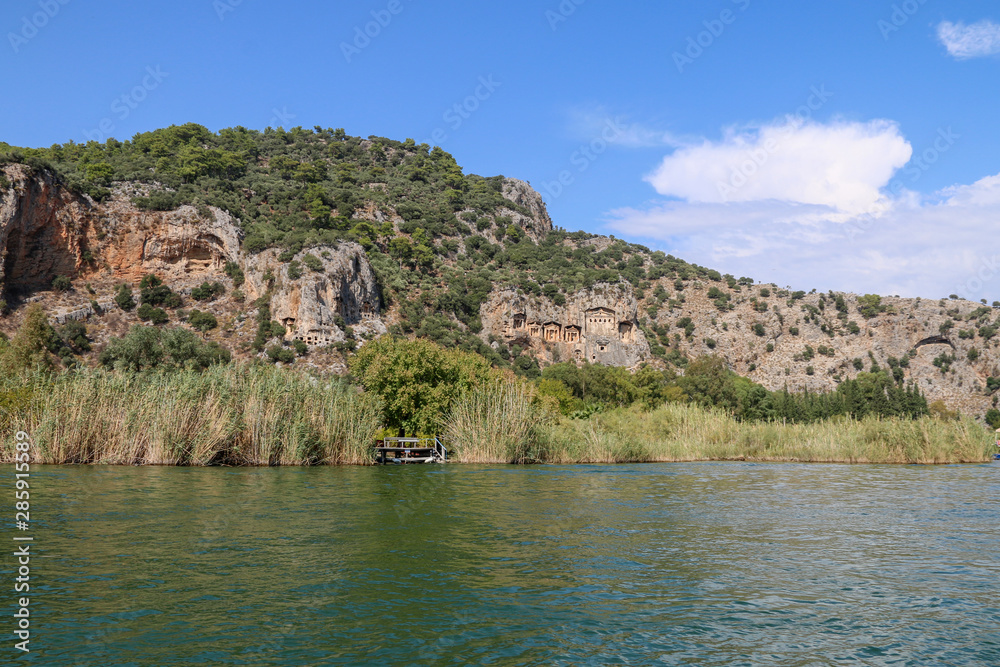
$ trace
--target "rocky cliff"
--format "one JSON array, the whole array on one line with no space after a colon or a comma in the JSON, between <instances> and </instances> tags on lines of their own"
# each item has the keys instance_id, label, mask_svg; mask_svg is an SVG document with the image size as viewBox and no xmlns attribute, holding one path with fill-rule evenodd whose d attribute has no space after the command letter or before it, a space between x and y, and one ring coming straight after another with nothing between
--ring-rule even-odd
<instances>
[{"instance_id":1,"label":"rocky cliff","mask_svg":"<svg viewBox=\"0 0 1000 667\"><path fill-rule=\"evenodd\" d=\"M625 282L617 285L600 284L572 295L560 306L543 297L531 298L514 289L496 290L480 310L483 327L484 340L492 338L530 350L543 362L582 361L633 368L650 358L650 349L638 322L638 305L631 285Z\"/></svg>"},{"instance_id":2,"label":"rocky cliff","mask_svg":"<svg viewBox=\"0 0 1000 667\"><path fill-rule=\"evenodd\" d=\"M409 276L408 290L387 308L370 251L379 247L346 241L305 247L290 256L274 248L250 254L243 247L242 223L217 207L184 205L169 211L141 210L133 200L156 189L155 184L115 183L102 203L69 190L52 172L8 163L0 180L0 294L7 306L0 330L12 334L28 301L42 302L56 322L85 318L98 346L138 321L134 313L117 312L113 297L120 283L135 286L144 274L155 273L178 292L187 293L204 281L219 281L228 287L226 297L198 306L220 317L220 326L208 335L241 354L251 354L259 298L270 304L271 316L286 327L286 340L299 339L317 351L353 338L355 345L385 333L414 303L433 304L443 280L460 279L480 262L528 264L504 226L514 225L534 244L541 244L554 228L539 194L523 181L504 179L501 192L511 207L500 207L489 220L472 215L482 236L434 240L435 264L419 267L393 255L390 240L380 237L382 263ZM1000 319L996 310L968 301L886 298L877 303L851 294L796 293L774 286L734 280L708 270L691 276L689 268L665 270L673 259L607 238L582 235L560 241L568 257L602 258L593 265L624 278L573 289L548 289L560 275L549 273L537 283L496 282L477 306L481 341L495 348L518 349L546 364L562 361L592 362L635 368L645 362L683 372L684 359L717 353L737 372L771 389L826 391L876 365L918 385L930 399L978 416L996 403L990 378L1000 378ZM391 226L396 237L416 236L400 230L404 219L388 206L359 206L351 221ZM330 351L330 357L310 355L308 363L343 371L343 354ZM71 290L53 290L56 276L71 278ZM245 284L233 283L234 266L245 274ZM569 259L560 271L579 273Z\"/></svg>"}]
</instances>

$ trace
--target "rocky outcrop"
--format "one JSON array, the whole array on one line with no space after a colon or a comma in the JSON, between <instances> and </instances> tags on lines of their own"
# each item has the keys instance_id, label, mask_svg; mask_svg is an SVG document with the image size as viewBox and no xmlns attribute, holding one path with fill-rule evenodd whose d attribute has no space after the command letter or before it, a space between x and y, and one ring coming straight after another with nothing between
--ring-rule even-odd
<instances>
[{"instance_id":1,"label":"rocky outcrop","mask_svg":"<svg viewBox=\"0 0 1000 667\"><path fill-rule=\"evenodd\" d=\"M647 326L664 331L682 355L692 358L705 354L718 354L735 371L774 391L787 386L790 391L832 392L840 382L871 370L873 364L882 369L898 368L905 382L914 382L930 401L943 400L951 409L978 416L993 406L994 394L987 389L987 378L1000 376L1000 336L982 337L980 328L996 322L1000 311L969 301L889 297L882 298L883 311L868 319L862 315L858 295L840 294L847 311L841 315L835 308L835 297L819 292L791 300L789 292L772 285L745 286L732 293L732 309L721 311L707 294L711 284L693 284L684 289L684 302L656 309L655 299L647 298L644 307L653 307L655 314L647 319ZM690 318L693 333L689 338L678 322Z\"/></svg>"},{"instance_id":2,"label":"rocky outcrop","mask_svg":"<svg viewBox=\"0 0 1000 667\"><path fill-rule=\"evenodd\" d=\"M637 302L631 285L627 283L600 284L567 297L563 306L543 297L530 297L517 290L507 289L494 292L480 310L484 340L503 341L533 350L543 361L583 361L617 366L634 367L650 357L650 349L637 320Z\"/></svg>"},{"instance_id":3,"label":"rocky outcrop","mask_svg":"<svg viewBox=\"0 0 1000 667\"><path fill-rule=\"evenodd\" d=\"M92 206L85 199L74 196L59 185L51 174L33 175L25 165L15 164L0 169L9 185L0 195L0 294L29 293L37 289L48 289L57 275L74 275L85 266L84 255L88 247Z\"/></svg>"},{"instance_id":4,"label":"rocky outcrop","mask_svg":"<svg viewBox=\"0 0 1000 667\"><path fill-rule=\"evenodd\" d=\"M27 294L40 289L48 289L56 276L101 281L138 282L144 274L155 273L168 282L178 285L195 284L220 274L227 261L238 261L240 248L239 225L225 212L210 206L200 210L188 205L168 212L141 211L131 202L138 188L128 185L117 186L108 202L97 203L88 197L72 193L46 171L32 172L23 165L9 165L2 170L10 184L0 200L0 290L7 295Z\"/></svg>"},{"instance_id":5,"label":"rocky outcrop","mask_svg":"<svg viewBox=\"0 0 1000 667\"><path fill-rule=\"evenodd\" d=\"M505 198L529 211L532 215L528 216L512 209L502 209L499 214L510 217L516 225L525 231L527 235L537 241L541 240L554 226L548 213L541 195L537 192L527 183L518 179L506 178L503 183L502 194Z\"/></svg>"},{"instance_id":6,"label":"rocky outcrop","mask_svg":"<svg viewBox=\"0 0 1000 667\"><path fill-rule=\"evenodd\" d=\"M279 250L271 249L246 258L244 266L247 280L245 288L250 298L257 298L271 290L272 317L286 327L286 339L301 340L311 346L324 346L346 340L345 327L350 326L353 334L363 339L376 337L385 333L387 329L381 320L381 299L375 274L362 247L355 243L344 243L337 246L317 246L302 250L288 263L279 260ZM289 273L301 272L298 277Z\"/></svg>"}]
</instances>

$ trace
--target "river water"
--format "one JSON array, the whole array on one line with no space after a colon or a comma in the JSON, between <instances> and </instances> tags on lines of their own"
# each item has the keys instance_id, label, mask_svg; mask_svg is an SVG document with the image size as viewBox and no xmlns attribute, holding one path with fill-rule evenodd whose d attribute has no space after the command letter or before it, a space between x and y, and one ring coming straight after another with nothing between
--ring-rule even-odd
<instances>
[{"instance_id":1,"label":"river water","mask_svg":"<svg viewBox=\"0 0 1000 667\"><path fill-rule=\"evenodd\" d=\"M5 593L0 663L54 665L648 665L1000 665L1000 465L934 467L699 463L607 466L523 467L446 465L369 468L199 469L41 466L32 470L31 654L13 650L13 557L2 560ZM12 467L1 469L13 505ZM11 545L10 521L4 521L4 540Z\"/></svg>"}]
</instances>

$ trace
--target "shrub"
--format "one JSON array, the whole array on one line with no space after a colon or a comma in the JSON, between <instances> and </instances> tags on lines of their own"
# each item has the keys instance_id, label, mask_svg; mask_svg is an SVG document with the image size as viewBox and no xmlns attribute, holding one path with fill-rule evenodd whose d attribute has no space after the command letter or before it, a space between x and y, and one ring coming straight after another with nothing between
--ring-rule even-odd
<instances>
[{"instance_id":1,"label":"shrub","mask_svg":"<svg viewBox=\"0 0 1000 667\"><path fill-rule=\"evenodd\" d=\"M324 266L321 260L312 254L306 254L302 259L302 263L308 268L313 271L320 272L324 270Z\"/></svg>"},{"instance_id":2,"label":"shrub","mask_svg":"<svg viewBox=\"0 0 1000 667\"><path fill-rule=\"evenodd\" d=\"M62 292L69 291L72 287L72 283L70 278L64 275L60 275L52 280L52 287L55 291Z\"/></svg>"},{"instance_id":3,"label":"shrub","mask_svg":"<svg viewBox=\"0 0 1000 667\"><path fill-rule=\"evenodd\" d=\"M289 364L294 362L295 358L295 353L291 350L280 345L273 345L267 348L266 354L272 362L280 362Z\"/></svg>"},{"instance_id":4,"label":"shrub","mask_svg":"<svg viewBox=\"0 0 1000 667\"><path fill-rule=\"evenodd\" d=\"M865 319L870 319L881 313L886 311L887 307L881 303L881 299L880 295L868 294L858 298L858 305L859 311Z\"/></svg>"},{"instance_id":5,"label":"shrub","mask_svg":"<svg viewBox=\"0 0 1000 667\"><path fill-rule=\"evenodd\" d=\"M210 283L206 280L198 287L193 289L191 295L195 300L202 301L211 301L225 293L225 287L219 282Z\"/></svg>"},{"instance_id":6,"label":"shrub","mask_svg":"<svg viewBox=\"0 0 1000 667\"><path fill-rule=\"evenodd\" d=\"M302 271L301 264L297 260L293 260L288 264L287 273L289 279L293 280L297 280L302 277L303 273Z\"/></svg>"},{"instance_id":7,"label":"shrub","mask_svg":"<svg viewBox=\"0 0 1000 667\"><path fill-rule=\"evenodd\" d=\"M119 288L114 300L118 307L127 312L135 308L136 303L133 297L131 288L125 284L121 284Z\"/></svg>"},{"instance_id":8,"label":"shrub","mask_svg":"<svg viewBox=\"0 0 1000 667\"><path fill-rule=\"evenodd\" d=\"M230 261L227 261L224 268L226 275L232 279L234 287L240 287L245 281L245 275L238 263Z\"/></svg>"},{"instance_id":9,"label":"shrub","mask_svg":"<svg viewBox=\"0 0 1000 667\"><path fill-rule=\"evenodd\" d=\"M160 308L156 308L147 303L143 303L139 308L137 312L140 319L144 321L149 321L155 324L161 324L167 322L168 318L165 311Z\"/></svg>"},{"instance_id":10,"label":"shrub","mask_svg":"<svg viewBox=\"0 0 1000 667\"><path fill-rule=\"evenodd\" d=\"M140 285L141 294L140 299L141 303L152 306L165 305L169 307L176 307L180 305L179 300L179 296L175 295L169 287L163 284L162 280L158 277L152 274L148 274L141 280Z\"/></svg>"},{"instance_id":11,"label":"shrub","mask_svg":"<svg viewBox=\"0 0 1000 667\"><path fill-rule=\"evenodd\" d=\"M968 350L967 355L967 359L971 362L975 362L979 358L980 354L977 348L973 347Z\"/></svg>"},{"instance_id":12,"label":"shrub","mask_svg":"<svg viewBox=\"0 0 1000 667\"><path fill-rule=\"evenodd\" d=\"M306 356L308 352L308 345L304 341L295 339L293 342L293 346L298 356Z\"/></svg>"},{"instance_id":13,"label":"shrub","mask_svg":"<svg viewBox=\"0 0 1000 667\"><path fill-rule=\"evenodd\" d=\"M766 336L766 331L764 325L758 322L754 324L753 329L754 334L760 337Z\"/></svg>"},{"instance_id":14,"label":"shrub","mask_svg":"<svg viewBox=\"0 0 1000 667\"><path fill-rule=\"evenodd\" d=\"M24 321L11 341L0 346L0 369L5 373L14 373L38 368L47 369L54 366L50 352L55 335L44 309L38 304L31 304L27 309Z\"/></svg>"},{"instance_id":15,"label":"shrub","mask_svg":"<svg viewBox=\"0 0 1000 667\"><path fill-rule=\"evenodd\" d=\"M163 329L138 324L133 326L125 337L111 340L99 357L101 364L121 370L137 371L157 368L176 369L183 368L201 370L213 365L231 362L231 353L216 343L205 343L189 330L178 328Z\"/></svg>"},{"instance_id":16,"label":"shrub","mask_svg":"<svg viewBox=\"0 0 1000 667\"><path fill-rule=\"evenodd\" d=\"M797 327L790 327L789 330L789 334L793 336L798 336L799 334L799 328Z\"/></svg>"},{"instance_id":17,"label":"shrub","mask_svg":"<svg viewBox=\"0 0 1000 667\"><path fill-rule=\"evenodd\" d=\"M197 310L193 310L188 316L187 321L193 328L203 333L218 326L217 318L213 314Z\"/></svg>"}]
</instances>

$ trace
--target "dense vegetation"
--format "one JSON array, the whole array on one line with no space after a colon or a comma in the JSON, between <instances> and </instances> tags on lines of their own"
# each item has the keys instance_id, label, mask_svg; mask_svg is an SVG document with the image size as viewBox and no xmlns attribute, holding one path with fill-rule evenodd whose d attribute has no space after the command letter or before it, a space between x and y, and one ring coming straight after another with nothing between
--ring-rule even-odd
<instances>
[{"instance_id":1,"label":"dense vegetation","mask_svg":"<svg viewBox=\"0 0 1000 667\"><path fill-rule=\"evenodd\" d=\"M628 281L641 293L660 277L676 280L678 293L691 280L723 281L731 288L753 283L747 278L737 279L622 240L598 244L593 234L553 229L530 218L532 212L502 196L505 178L466 175L448 152L409 140L402 142L374 136L364 140L334 129L268 129L263 132L237 127L214 133L199 125L187 124L135 135L131 140L64 144L40 149L16 148L0 142L0 163L21 162L36 170L49 170L72 189L100 200L109 196L113 182L128 181L142 185L147 191L133 200L142 209L167 210L189 203L208 216L208 205L231 213L245 227L244 249L251 252L278 246L289 263L303 247L352 240L364 246L376 271L386 303L399 303L401 318L393 333L427 338L443 345L478 352L493 364L531 375L539 371L534 359L504 345L496 351L473 334L480 332L479 308L495 285L507 285L563 303L568 294L600 282ZM146 321L162 322L170 303L153 297L142 312ZM660 303L684 298L659 289ZM386 222L375 223L352 216L362 212ZM669 351L654 342L654 353L668 359ZM403 222L389 222L397 214Z\"/></svg>"},{"instance_id":2,"label":"dense vegetation","mask_svg":"<svg viewBox=\"0 0 1000 667\"><path fill-rule=\"evenodd\" d=\"M367 344L350 362L356 381L379 400L380 426L389 431L471 433L478 422L496 423L496 436L540 443L537 429L518 434L497 420L497 409L523 409L524 419L577 424L627 410L646 416L670 406L686 406L749 424L811 424L831 420L952 418L942 406L934 409L913 385L904 384L908 358L889 359L887 369L855 358L856 379L834 376L839 388L828 394L773 392L729 371L718 357L688 358L679 342L701 340L709 351L717 346L687 315L666 320L658 313L679 308L695 290L703 291L720 314L749 299L755 313L772 316L791 338L811 322L830 338L830 345L808 346L793 359L813 375L812 358L835 355L833 338L860 334L858 322L892 311L877 295L863 295L852 313L843 295L833 293L806 300L806 293L754 286L753 279L722 274L634 244L549 227L529 210L503 197L506 179L464 174L452 156L437 147L376 137L361 139L333 129L271 129L261 132L239 127L214 133L190 123L138 135L129 140L23 149L0 143L0 164L15 162L52 173L71 189L103 201L117 181L140 184L133 202L147 210L167 210L188 203L207 216L209 205L230 212L243 226L247 252L277 247L292 273L316 269L317 257L293 258L303 247L354 241L366 248L387 303L395 304L399 316L390 336ZM494 287L507 285L562 305L571 293L600 282L629 282L645 305L638 321L656 357L683 374L646 367L636 372L587 364L555 364L542 370L530 352L500 340L481 341L480 307ZM230 352L198 335L220 326L212 314L198 310L181 311L185 299L153 275L142 280L137 304L129 287L121 286L115 301L147 322L107 345L98 360L111 377L183 374L210 377L229 367ZM13 340L0 340L0 371L12 374L74 368L92 343L82 322L52 328L40 310L34 308ZM294 363L307 349L270 344L285 333L264 299L258 304L257 337L251 348L271 362ZM984 306L965 317L952 310L940 333L989 343L1000 329L994 310ZM205 282L189 295L199 308L226 292L222 284ZM773 331L759 320L748 327L770 354ZM539 457L537 449L504 445L520 461ZM947 374L957 358L944 353L933 363ZM237 289L245 278L237 265L225 267ZM55 290L72 289L71 280L61 275L52 283ZM1000 426L1000 410L993 409L986 418ZM338 349L349 353L357 343L351 338ZM989 378L988 390L1000 389L1000 378ZM975 347L966 357L973 363L979 354Z\"/></svg>"}]
</instances>

